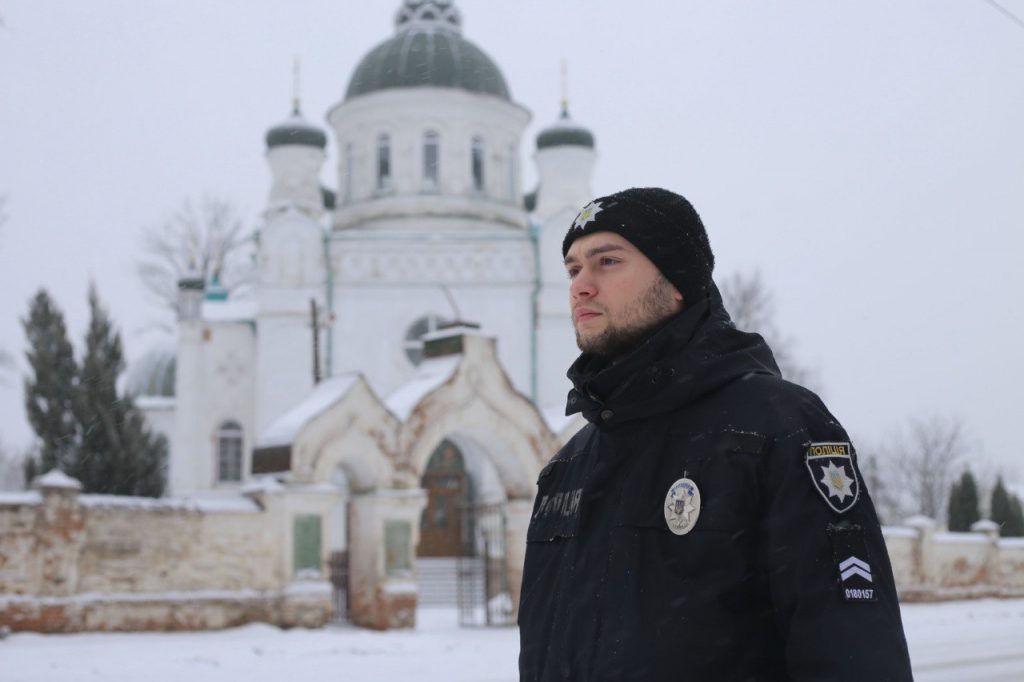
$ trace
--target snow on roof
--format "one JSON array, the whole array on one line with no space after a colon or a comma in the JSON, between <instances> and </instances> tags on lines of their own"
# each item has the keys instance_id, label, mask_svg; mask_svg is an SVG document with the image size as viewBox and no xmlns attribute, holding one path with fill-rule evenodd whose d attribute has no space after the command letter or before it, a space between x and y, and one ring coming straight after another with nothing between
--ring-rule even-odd
<instances>
[{"instance_id":1,"label":"snow on roof","mask_svg":"<svg viewBox=\"0 0 1024 682\"><path fill-rule=\"evenodd\" d=\"M302 428L313 419L325 411L344 396L348 392L359 377L359 373L350 373L322 380L308 397L270 424L257 440L256 448L283 446L292 444Z\"/></svg>"},{"instance_id":2,"label":"snow on roof","mask_svg":"<svg viewBox=\"0 0 1024 682\"><path fill-rule=\"evenodd\" d=\"M408 418L412 411L425 396L449 380L462 360L462 354L457 354L435 358L430 358L421 363L413 377L406 383L393 392L385 401L386 407L403 422Z\"/></svg>"},{"instance_id":3,"label":"snow on roof","mask_svg":"<svg viewBox=\"0 0 1024 682\"><path fill-rule=\"evenodd\" d=\"M249 299L227 300L222 301L212 300L203 300L201 314L202 319L215 322L227 322L250 321L255 319L257 311L257 301Z\"/></svg>"},{"instance_id":4,"label":"snow on roof","mask_svg":"<svg viewBox=\"0 0 1024 682\"><path fill-rule=\"evenodd\" d=\"M457 324L457 325L443 328L427 333L422 336L422 341L426 342L433 340L465 335L470 336L478 336L484 338L492 338L492 336L486 333L480 328L463 324Z\"/></svg>"},{"instance_id":5,"label":"snow on roof","mask_svg":"<svg viewBox=\"0 0 1024 682\"><path fill-rule=\"evenodd\" d=\"M79 490L83 487L79 481L67 475L58 469L55 468L34 481L34 487L39 488L59 488Z\"/></svg>"}]
</instances>

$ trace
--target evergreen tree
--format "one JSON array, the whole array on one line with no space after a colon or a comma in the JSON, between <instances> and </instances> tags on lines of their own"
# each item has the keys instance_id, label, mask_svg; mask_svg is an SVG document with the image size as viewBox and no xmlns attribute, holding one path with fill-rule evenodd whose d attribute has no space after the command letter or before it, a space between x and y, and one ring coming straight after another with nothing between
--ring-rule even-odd
<instances>
[{"instance_id":1,"label":"evergreen tree","mask_svg":"<svg viewBox=\"0 0 1024 682\"><path fill-rule=\"evenodd\" d=\"M953 483L949 501L948 523L949 531L968 532L973 524L980 519L978 491L976 483L972 473L968 469L962 475L959 481Z\"/></svg>"},{"instance_id":2,"label":"evergreen tree","mask_svg":"<svg viewBox=\"0 0 1024 682\"><path fill-rule=\"evenodd\" d=\"M1020 498L1015 495L1011 495L1011 512L1010 519L1004 527L1004 531L1002 535L1008 537L1024 537L1024 507Z\"/></svg>"},{"instance_id":3,"label":"evergreen tree","mask_svg":"<svg viewBox=\"0 0 1024 682\"><path fill-rule=\"evenodd\" d=\"M81 455L76 468L70 473L82 482L84 490L88 492L127 495L159 496L164 490L167 441L161 436L155 436L146 428L141 414L131 398L117 394L117 380L125 366L120 336L99 301L95 286L91 286L89 296L91 317L81 366L75 412L82 431Z\"/></svg>"},{"instance_id":4,"label":"evergreen tree","mask_svg":"<svg viewBox=\"0 0 1024 682\"><path fill-rule=\"evenodd\" d=\"M991 520L1000 525L1000 534L1005 537L1017 537L1024 536L1024 512L1019 498L1007 491L1000 475L992 492L991 503Z\"/></svg>"},{"instance_id":5,"label":"evergreen tree","mask_svg":"<svg viewBox=\"0 0 1024 682\"><path fill-rule=\"evenodd\" d=\"M28 316L22 320L29 346L26 356L32 372L24 381L25 403L28 420L39 439L37 453L27 459L25 465L26 478L31 479L56 467L72 475L78 458L80 446L80 431L74 413L78 370L67 334L63 315L45 290L40 290L31 301Z\"/></svg>"}]
</instances>

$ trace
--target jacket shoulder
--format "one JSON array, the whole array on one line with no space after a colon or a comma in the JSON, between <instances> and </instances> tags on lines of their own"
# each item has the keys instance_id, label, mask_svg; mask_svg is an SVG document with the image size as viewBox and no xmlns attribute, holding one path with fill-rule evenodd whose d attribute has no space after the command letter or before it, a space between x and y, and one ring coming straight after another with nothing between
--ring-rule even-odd
<instances>
[{"instance_id":1,"label":"jacket shoulder","mask_svg":"<svg viewBox=\"0 0 1024 682\"><path fill-rule=\"evenodd\" d=\"M802 386L773 375L761 374L749 376L731 383L723 392L726 401L737 406L738 412L756 422L752 427L777 441L803 438L808 441L832 438L841 434L845 440L846 435L840 423L831 413L817 394Z\"/></svg>"}]
</instances>

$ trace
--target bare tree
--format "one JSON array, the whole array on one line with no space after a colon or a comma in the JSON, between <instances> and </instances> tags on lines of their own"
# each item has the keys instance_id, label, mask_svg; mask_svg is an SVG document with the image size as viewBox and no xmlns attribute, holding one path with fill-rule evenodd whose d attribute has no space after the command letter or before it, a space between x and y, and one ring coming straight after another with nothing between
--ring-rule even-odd
<instances>
[{"instance_id":1,"label":"bare tree","mask_svg":"<svg viewBox=\"0 0 1024 682\"><path fill-rule=\"evenodd\" d=\"M243 223L230 203L224 199L206 196L197 205L188 199L160 225L146 230L144 234L143 255L138 264L137 271L144 286L162 307L173 312L176 307L178 282L186 273L194 272L209 282L215 277L228 292L234 292L250 284L254 276L253 259L253 239L244 230Z\"/></svg>"},{"instance_id":2,"label":"bare tree","mask_svg":"<svg viewBox=\"0 0 1024 682\"><path fill-rule=\"evenodd\" d=\"M775 323L775 308L774 297L764 282L759 270L747 275L737 272L720 281L720 288L725 305L737 327L742 330L760 333L768 342L771 348L785 379L813 388L816 381L814 373L796 360L794 349L796 344L792 337L781 335Z\"/></svg>"},{"instance_id":3,"label":"bare tree","mask_svg":"<svg viewBox=\"0 0 1024 682\"><path fill-rule=\"evenodd\" d=\"M913 514L921 514L937 520L945 519L952 480L962 472L969 448L961 421L954 417L931 416L912 420L903 431L895 433L877 448L873 481L865 471L865 476L876 504L887 520L901 519Z\"/></svg>"}]
</instances>

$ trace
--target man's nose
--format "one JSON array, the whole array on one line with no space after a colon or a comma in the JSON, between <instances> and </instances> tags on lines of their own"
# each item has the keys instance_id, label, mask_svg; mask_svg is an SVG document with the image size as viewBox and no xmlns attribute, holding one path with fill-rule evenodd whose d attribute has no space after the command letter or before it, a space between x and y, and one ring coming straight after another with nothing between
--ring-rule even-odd
<instances>
[{"instance_id":1,"label":"man's nose","mask_svg":"<svg viewBox=\"0 0 1024 682\"><path fill-rule=\"evenodd\" d=\"M570 290L570 294L572 299L586 298L594 296L596 292L596 287L593 279L586 269L579 271L571 281Z\"/></svg>"}]
</instances>

